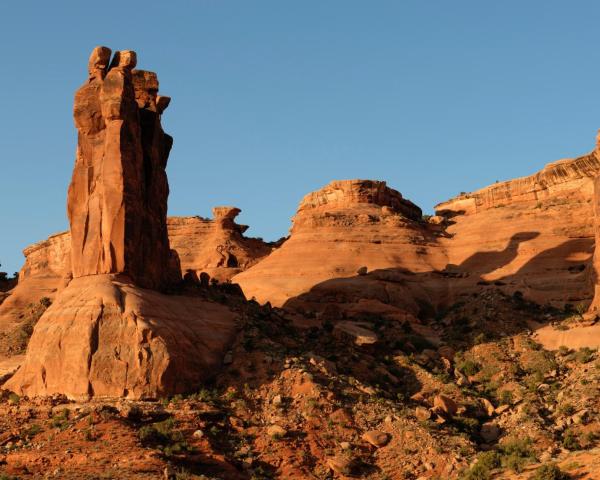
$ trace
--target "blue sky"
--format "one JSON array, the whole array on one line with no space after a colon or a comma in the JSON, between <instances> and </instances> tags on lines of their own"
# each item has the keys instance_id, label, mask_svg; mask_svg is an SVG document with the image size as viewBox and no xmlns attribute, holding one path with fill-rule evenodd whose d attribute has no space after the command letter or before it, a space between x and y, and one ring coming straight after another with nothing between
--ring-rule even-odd
<instances>
[{"instance_id":1,"label":"blue sky","mask_svg":"<svg viewBox=\"0 0 600 480\"><path fill-rule=\"evenodd\" d=\"M429 213L437 203L463 191L534 172L550 161L591 151L600 122L599 2L587 1L462 1L244 0L53 2L24 0L0 3L0 162L0 264L11 273L21 267L23 247L66 228L65 198L75 154L76 133L72 120L72 94L85 79L87 58L94 45L138 51L138 67L158 72L162 93L174 98L163 118L164 129L176 138L168 169L171 188L169 214L209 216L212 205L232 204L243 209L239 222L251 225L250 234L272 240L286 234L301 196L335 179L356 178L383 179Z\"/></svg>"}]
</instances>

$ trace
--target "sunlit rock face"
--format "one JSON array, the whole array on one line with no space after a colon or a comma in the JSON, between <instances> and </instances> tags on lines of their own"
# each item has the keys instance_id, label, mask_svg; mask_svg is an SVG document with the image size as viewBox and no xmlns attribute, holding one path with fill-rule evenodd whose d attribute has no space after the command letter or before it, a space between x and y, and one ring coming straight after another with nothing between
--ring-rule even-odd
<instances>
[{"instance_id":1,"label":"sunlit rock face","mask_svg":"<svg viewBox=\"0 0 600 480\"><path fill-rule=\"evenodd\" d=\"M110 49L98 46L91 55L88 68L88 79L75 95L74 118L78 133L77 154L67 201L71 232L71 265L74 278L96 274L123 273L131 277L138 285L150 288L161 288L169 281L169 243L166 223L167 201L169 190L165 168L172 143L172 138L163 132L160 122L160 115L169 102L158 96L158 81L155 73L135 70L136 54L130 51L117 52L110 63Z\"/></svg>"},{"instance_id":2,"label":"sunlit rock face","mask_svg":"<svg viewBox=\"0 0 600 480\"><path fill-rule=\"evenodd\" d=\"M3 387L29 397L62 394L75 399L105 397L152 398L195 390L216 371L235 333L235 314L226 307L195 296L167 295L159 291L168 285L181 280L181 271L175 254L170 250L167 232L167 205L168 187L165 169L171 141L160 126L160 115L169 102L157 95L158 82L154 73L134 70L137 55L131 51L117 52L109 65L110 49L98 46L90 56L88 81L76 92L74 114L79 136L75 166L68 194L68 211L71 229L69 269L63 240L69 236L29 251L25 274L39 279L40 270L70 269L67 285L56 294L54 301L35 325L23 365ZM52 266L42 267L44 257L52 261Z\"/></svg>"}]
</instances>

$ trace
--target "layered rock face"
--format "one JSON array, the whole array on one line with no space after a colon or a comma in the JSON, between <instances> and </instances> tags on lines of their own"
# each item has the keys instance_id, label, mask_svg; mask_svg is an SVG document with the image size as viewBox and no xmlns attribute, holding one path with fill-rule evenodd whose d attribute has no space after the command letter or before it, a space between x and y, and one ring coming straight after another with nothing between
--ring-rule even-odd
<instances>
[{"instance_id":1,"label":"layered rock face","mask_svg":"<svg viewBox=\"0 0 600 480\"><path fill-rule=\"evenodd\" d=\"M158 81L155 73L135 70L136 54L130 51L116 52L109 69L110 49L98 46L91 55L88 68L89 78L75 95L74 118L78 133L77 155L68 197L68 212L71 226L72 268L74 278L96 274L126 273L140 286L155 288L164 287L169 275L169 245L166 224L168 184L165 170L172 140L161 128L160 115L169 103L168 97L158 97Z\"/></svg>"},{"instance_id":2,"label":"layered rock face","mask_svg":"<svg viewBox=\"0 0 600 480\"><path fill-rule=\"evenodd\" d=\"M593 193L594 177L600 173L600 162L595 153L578 158L552 163L534 175L493 185L473 193L465 194L437 206L435 211L447 219L447 237L440 240L448 255L449 269L458 277L449 285L456 297L477 288L477 282L494 282L509 294L519 291L532 300L542 304L550 303L561 307L566 303L586 305L591 300L590 275L590 261L594 246L594 222Z\"/></svg>"},{"instance_id":3,"label":"layered rock face","mask_svg":"<svg viewBox=\"0 0 600 480\"><path fill-rule=\"evenodd\" d=\"M356 295L355 303L362 298L385 303L399 304L414 303L414 299L403 300L408 287L404 284L406 273L423 273L445 268L446 263L445 254L438 246L437 233L421 220L421 210L383 182L367 180L347 180L333 182L303 199L294 218L290 238L277 250L253 267L233 278L234 282L239 283L248 298L254 297L261 302L269 301L275 305L280 306L299 296L317 288L322 299ZM381 270L365 276L356 274L362 266L368 271ZM390 293L385 290L392 282L401 290ZM376 279L377 275L385 278L383 283Z\"/></svg>"},{"instance_id":4,"label":"layered rock face","mask_svg":"<svg viewBox=\"0 0 600 480\"><path fill-rule=\"evenodd\" d=\"M327 303L349 302L354 295L358 304L372 298L381 303L374 309L386 310L381 304L401 307L414 314L422 310L423 303L430 303L432 308L446 307L491 285L510 294L518 292L535 302L563 307L567 302L581 309L590 303L593 295L591 259L594 248L594 179L600 172L600 162L596 152L581 157L552 163L534 175L493 185L473 193L461 195L436 207L437 216L427 222L420 221L420 210L381 182L361 181L334 182L304 198L293 221L290 239L279 249L250 269L234 277L248 296L277 305L298 306L310 300L311 308L324 309ZM368 275L357 275L357 268L367 266ZM412 302L398 298L400 294L414 298Z\"/></svg>"},{"instance_id":5,"label":"layered rock face","mask_svg":"<svg viewBox=\"0 0 600 480\"><path fill-rule=\"evenodd\" d=\"M54 299L56 293L66 285L70 278L70 236L67 231L50 236L47 240L28 246L23 252L26 257L26 261L19 273L18 283L9 293L5 301L0 304L0 335L12 330L22 321L24 314L31 304L36 304L44 297Z\"/></svg>"},{"instance_id":6,"label":"layered rock face","mask_svg":"<svg viewBox=\"0 0 600 480\"><path fill-rule=\"evenodd\" d=\"M594 251L593 260L593 265L591 277L594 288L594 293L593 300L589 308L589 312L594 315L598 315L600 312L600 249L596 247ZM600 175L594 179L594 190L593 201L594 221L595 245L600 246Z\"/></svg>"},{"instance_id":7,"label":"layered rock face","mask_svg":"<svg viewBox=\"0 0 600 480\"><path fill-rule=\"evenodd\" d=\"M244 237L244 233L249 227L235 223L235 218L241 211L236 207L213 207L213 219L207 219L199 217L169 217L168 222L169 235L172 248L177 251L183 272L194 272L198 275L203 271L220 281L228 280L238 273L247 269L269 254L275 246L265 243L260 239Z\"/></svg>"},{"instance_id":8,"label":"layered rock face","mask_svg":"<svg viewBox=\"0 0 600 480\"><path fill-rule=\"evenodd\" d=\"M60 393L77 400L96 396L122 396L132 398L151 398L198 389L202 381L211 376L235 333L235 316L227 307L195 297L170 296L143 287L163 288L170 280L172 258L167 235L166 206L168 190L165 168L171 141L160 129L160 114L168 102L158 97L156 75L150 72L135 72L135 52L117 52L108 68L110 50L98 46L90 57L89 80L76 94L74 115L79 134L77 156L68 198L68 209L71 229L70 242L73 280L62 290L35 326L23 365L3 387L24 395L33 396ZM55 267L59 270L59 255L54 258Z\"/></svg>"}]
</instances>

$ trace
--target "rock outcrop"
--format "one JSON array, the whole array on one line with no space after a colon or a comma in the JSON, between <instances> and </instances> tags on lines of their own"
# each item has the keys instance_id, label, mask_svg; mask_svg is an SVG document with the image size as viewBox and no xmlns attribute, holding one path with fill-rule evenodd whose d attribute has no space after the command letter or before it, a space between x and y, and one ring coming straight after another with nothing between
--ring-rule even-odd
<instances>
[{"instance_id":1,"label":"rock outcrop","mask_svg":"<svg viewBox=\"0 0 600 480\"><path fill-rule=\"evenodd\" d=\"M159 117L169 102L168 97L158 97L158 80L155 73L134 69L137 63L135 51L116 52L109 69L110 49L98 46L91 55L88 67L89 79L75 94L74 117L78 133L77 155L68 197L68 211L71 228L71 245L72 269L74 278L97 274L124 273L131 277L138 285L150 288L161 288L168 282L170 252L166 224L168 185L165 168L173 139L162 131Z\"/></svg>"},{"instance_id":2,"label":"rock outcrop","mask_svg":"<svg viewBox=\"0 0 600 480\"><path fill-rule=\"evenodd\" d=\"M181 274L170 253L166 216L168 188L165 170L171 140L160 128L160 115L168 102L157 96L158 82L154 73L135 70L135 52L116 52L109 69L110 49L97 47L90 58L89 81L76 93L74 114L79 137L74 173L68 196L72 279L58 295L34 328L24 362L4 387L26 396L63 394L76 399L119 396L131 398L153 398L197 389L202 381L213 374L235 333L235 315L226 306L215 304L194 296L166 295L158 291Z\"/></svg>"},{"instance_id":3,"label":"rock outcrop","mask_svg":"<svg viewBox=\"0 0 600 480\"><path fill-rule=\"evenodd\" d=\"M597 247L600 246L600 175L594 179L593 196L593 205L594 219L593 223L594 229L595 248L593 258L592 274L591 275L592 281L594 288L594 294L592 302L589 308L589 312L593 315L597 315L600 314L600 248Z\"/></svg>"},{"instance_id":4,"label":"rock outcrop","mask_svg":"<svg viewBox=\"0 0 600 480\"><path fill-rule=\"evenodd\" d=\"M47 240L28 246L23 252L26 258L25 262L19 273L17 285L12 288L4 302L0 303L0 336L15 329L22 321L31 304L37 304L43 297L53 300L57 292L66 286L70 278L70 235L66 232L51 235Z\"/></svg>"},{"instance_id":5,"label":"rock outcrop","mask_svg":"<svg viewBox=\"0 0 600 480\"><path fill-rule=\"evenodd\" d=\"M63 290L37 324L29 344L25 361L15 375L4 387L29 396L46 395L60 393L74 399L85 399L93 397L157 398L196 389L216 371L231 340L235 315L226 307L197 298L162 294L158 292L137 287L126 277L105 274L76 278Z\"/></svg>"},{"instance_id":6,"label":"rock outcrop","mask_svg":"<svg viewBox=\"0 0 600 480\"><path fill-rule=\"evenodd\" d=\"M255 297L258 301L280 306L293 299L312 290L313 297L321 297L323 307L327 299L357 295L351 302L355 304L361 299L377 303L414 304L416 299L406 296L408 287L404 283L408 274L431 272L446 267L445 255L438 245L435 230L422 220L421 210L383 182L368 180L334 181L323 188L304 197L293 220L290 238L279 248L258 264L233 278L234 283L239 283L248 298ZM357 273L363 266L371 273L366 275ZM392 282L397 287L392 293L386 289ZM394 278L388 283L384 278Z\"/></svg>"},{"instance_id":7,"label":"rock outcrop","mask_svg":"<svg viewBox=\"0 0 600 480\"><path fill-rule=\"evenodd\" d=\"M248 226L235 224L235 216L239 213L239 209L232 207L217 207L213 209L214 219L206 219L198 216L190 217L167 217L167 226L170 246L180 259L182 272L194 271L199 277L203 271L220 281L225 281L250 267L269 254L277 246L257 238L244 237L244 233ZM18 284L6 295L6 305L0 304L0 334L8 330L22 318L23 312L31 303L37 303L43 296L53 300L56 294L66 286L72 277L71 262L71 239L69 231L51 235L48 239L29 246L23 250L25 262L19 274Z\"/></svg>"},{"instance_id":8,"label":"rock outcrop","mask_svg":"<svg viewBox=\"0 0 600 480\"><path fill-rule=\"evenodd\" d=\"M169 236L172 248L177 251L184 274L191 271L198 275L203 272L220 281L225 281L255 264L262 258L270 254L275 246L264 242L260 239L244 237L244 233L249 227L235 223L235 218L241 212L237 207L213 207L213 219L207 219L199 217L169 217L168 222Z\"/></svg>"},{"instance_id":9,"label":"rock outcrop","mask_svg":"<svg viewBox=\"0 0 600 480\"><path fill-rule=\"evenodd\" d=\"M386 309L381 304L405 308L415 315L428 303L432 309L448 306L491 285L511 295L518 292L530 300L559 307L569 304L580 309L588 305L593 296L591 258L594 248L594 179L600 172L600 161L595 152L581 157L552 163L534 175L493 185L473 193L463 194L436 207L437 216L422 222L420 210L382 182L362 181L334 182L304 198L293 221L290 238L282 247L248 270L234 277L248 296L277 305L297 306L311 298L310 307L323 310L328 303L344 303L354 297L356 302L380 303L375 309ZM413 300L398 299L401 292Z\"/></svg>"},{"instance_id":10,"label":"rock outcrop","mask_svg":"<svg viewBox=\"0 0 600 480\"><path fill-rule=\"evenodd\" d=\"M600 162L594 153L579 158L551 163L534 175L493 185L473 193L461 195L454 199L436 206L436 213L446 218L448 236L439 240L448 254L448 271L456 277L451 286L455 297L474 290L479 282L495 284L508 293L520 292L527 298L541 304L549 303L561 307L566 303L587 305L591 299L590 278L591 257L594 247L594 228L593 189L594 177L600 173Z\"/></svg>"}]
</instances>

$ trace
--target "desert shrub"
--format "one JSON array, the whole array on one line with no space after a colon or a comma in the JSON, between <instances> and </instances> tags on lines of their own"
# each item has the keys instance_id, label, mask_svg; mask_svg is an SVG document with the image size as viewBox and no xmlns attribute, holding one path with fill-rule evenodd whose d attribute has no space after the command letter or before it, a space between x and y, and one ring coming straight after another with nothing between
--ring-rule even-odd
<instances>
[{"instance_id":1,"label":"desert shrub","mask_svg":"<svg viewBox=\"0 0 600 480\"><path fill-rule=\"evenodd\" d=\"M52 426L61 430L65 430L69 425L70 411L66 408L53 415L51 422Z\"/></svg>"},{"instance_id":2,"label":"desert shrub","mask_svg":"<svg viewBox=\"0 0 600 480\"><path fill-rule=\"evenodd\" d=\"M561 345L558 350L559 354L562 356L566 356L570 351L571 350L567 347L563 345Z\"/></svg>"},{"instance_id":3,"label":"desert shrub","mask_svg":"<svg viewBox=\"0 0 600 480\"><path fill-rule=\"evenodd\" d=\"M501 458L497 451L489 451L478 454L477 461L475 464L462 474L461 480L487 480L491 478L491 472L492 470L501 466Z\"/></svg>"},{"instance_id":4,"label":"desert shrub","mask_svg":"<svg viewBox=\"0 0 600 480\"><path fill-rule=\"evenodd\" d=\"M490 469L483 465L477 463L472 466L461 475L460 480L487 480L491 479L491 473Z\"/></svg>"},{"instance_id":5,"label":"desert shrub","mask_svg":"<svg viewBox=\"0 0 600 480\"><path fill-rule=\"evenodd\" d=\"M42 430L41 426L38 424L33 424L23 432L26 437L33 437L37 434L41 432Z\"/></svg>"},{"instance_id":6,"label":"desert shrub","mask_svg":"<svg viewBox=\"0 0 600 480\"><path fill-rule=\"evenodd\" d=\"M574 414L576 410L575 406L569 403L565 403L559 407L559 412L564 415L569 416L573 415Z\"/></svg>"},{"instance_id":7,"label":"desert shrub","mask_svg":"<svg viewBox=\"0 0 600 480\"><path fill-rule=\"evenodd\" d=\"M171 440L171 436L175 422L172 418L170 418L161 422L157 422L150 425L146 425L141 428L138 433L140 439L143 444L168 444Z\"/></svg>"},{"instance_id":8,"label":"desert shrub","mask_svg":"<svg viewBox=\"0 0 600 480\"><path fill-rule=\"evenodd\" d=\"M562 444L563 447L569 450L579 450L581 447L577 434L571 430L567 430L563 435Z\"/></svg>"},{"instance_id":9,"label":"desert shrub","mask_svg":"<svg viewBox=\"0 0 600 480\"><path fill-rule=\"evenodd\" d=\"M163 451L166 456L171 456L185 451L189 451L190 447L185 440L182 433L174 429L176 423L171 417L163 421L144 426L139 430L138 435L140 440L144 446L154 446Z\"/></svg>"},{"instance_id":10,"label":"desert shrub","mask_svg":"<svg viewBox=\"0 0 600 480\"><path fill-rule=\"evenodd\" d=\"M501 405L505 404L508 405L512 404L513 400L513 393L509 390L502 390L498 392L497 393L497 397L498 401Z\"/></svg>"},{"instance_id":11,"label":"desert shrub","mask_svg":"<svg viewBox=\"0 0 600 480\"><path fill-rule=\"evenodd\" d=\"M502 454L502 465L518 473L522 471L524 466L529 462L535 458L534 453L531 446L533 441L528 437L523 438L513 438L500 445L500 450Z\"/></svg>"},{"instance_id":12,"label":"desert shrub","mask_svg":"<svg viewBox=\"0 0 600 480\"><path fill-rule=\"evenodd\" d=\"M576 354L575 359L580 363L589 363L593 358L596 351L595 349L592 349L588 347L582 347Z\"/></svg>"},{"instance_id":13,"label":"desert shrub","mask_svg":"<svg viewBox=\"0 0 600 480\"><path fill-rule=\"evenodd\" d=\"M477 374L481 369L481 364L476 361L469 359L465 359L457 364L457 369L466 375L471 376Z\"/></svg>"},{"instance_id":14,"label":"desert shrub","mask_svg":"<svg viewBox=\"0 0 600 480\"><path fill-rule=\"evenodd\" d=\"M548 463L550 464L545 464L538 468L531 480L567 480L571 478L568 474L562 471L557 465L553 463Z\"/></svg>"}]
</instances>

